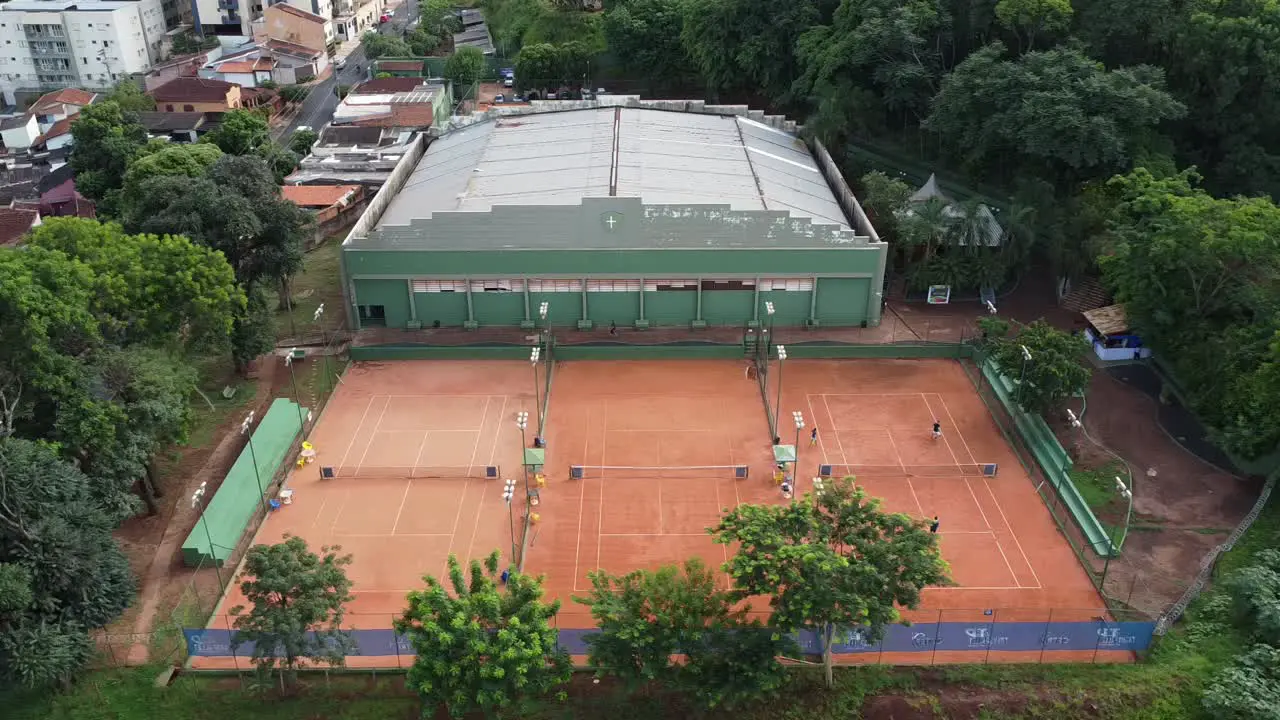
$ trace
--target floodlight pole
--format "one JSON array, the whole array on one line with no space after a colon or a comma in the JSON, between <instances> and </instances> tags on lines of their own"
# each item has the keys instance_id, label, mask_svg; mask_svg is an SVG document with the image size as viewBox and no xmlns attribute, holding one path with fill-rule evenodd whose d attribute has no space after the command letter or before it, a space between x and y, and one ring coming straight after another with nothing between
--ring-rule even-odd
<instances>
[{"instance_id":1,"label":"floodlight pole","mask_svg":"<svg viewBox=\"0 0 1280 720\"><path fill-rule=\"evenodd\" d=\"M1024 401L1025 376L1027 363L1032 360L1032 355L1028 348L1024 345L1019 345L1023 358L1019 383L1018 396L1018 403L1021 409L1026 409L1021 407Z\"/></svg>"},{"instance_id":2,"label":"floodlight pole","mask_svg":"<svg viewBox=\"0 0 1280 720\"><path fill-rule=\"evenodd\" d=\"M226 589L226 585L223 580L214 548L214 544L208 526L204 511L205 507L202 501L207 491L207 482L202 482L191 497L192 508L197 509L201 524L203 524L209 546L210 555L218 580L221 592L225 593Z\"/></svg>"},{"instance_id":3,"label":"floodlight pole","mask_svg":"<svg viewBox=\"0 0 1280 720\"><path fill-rule=\"evenodd\" d=\"M541 396L539 386L539 375L538 368L541 352L541 347L534 347L531 351L530 360L533 371L534 378L535 400L535 408L539 424L539 430L541 430L543 414Z\"/></svg>"},{"instance_id":4,"label":"floodlight pole","mask_svg":"<svg viewBox=\"0 0 1280 720\"><path fill-rule=\"evenodd\" d=\"M301 437L305 439L306 435L306 427L302 412L302 408L296 382L296 375L293 366L294 353L299 349L294 347L289 350L285 360L285 364L289 369L291 377L291 382L295 403L300 425L299 432Z\"/></svg>"},{"instance_id":5,"label":"floodlight pole","mask_svg":"<svg viewBox=\"0 0 1280 720\"><path fill-rule=\"evenodd\" d=\"M325 376L325 391L326 395L330 392L331 372L328 352L329 348L328 341L328 336L324 326L321 322L325 308L324 303L320 303L313 316L313 322L320 325L322 340L324 343L324 348L322 352Z\"/></svg>"},{"instance_id":6,"label":"floodlight pole","mask_svg":"<svg viewBox=\"0 0 1280 720\"><path fill-rule=\"evenodd\" d=\"M513 564L518 561L516 554L516 544L514 532L514 518L513 501L516 482L511 479L506 479L504 487L503 498L507 505L509 513L509 519L511 550L510 560Z\"/></svg>"},{"instance_id":7,"label":"floodlight pole","mask_svg":"<svg viewBox=\"0 0 1280 720\"><path fill-rule=\"evenodd\" d=\"M250 428L255 417L255 413L251 411L242 422L241 427L241 434L247 436L249 448L259 491L259 495L262 507L265 515L268 511L265 496L265 490L262 484L251 433Z\"/></svg>"},{"instance_id":8,"label":"floodlight pole","mask_svg":"<svg viewBox=\"0 0 1280 720\"><path fill-rule=\"evenodd\" d=\"M524 454L527 449L526 430L527 426L528 412L522 411L517 414L517 425L521 432L522 443L521 444L522 448L520 461L524 478L524 485L526 492L526 502L530 494L529 480L528 475L528 468L525 462L525 458Z\"/></svg>"},{"instance_id":9,"label":"floodlight pole","mask_svg":"<svg viewBox=\"0 0 1280 720\"><path fill-rule=\"evenodd\" d=\"M1133 507L1133 494L1131 489L1124 484L1120 476L1114 478L1117 491L1128 500L1128 505L1123 532L1119 541L1114 543L1108 538L1109 549L1104 562L1104 566L1098 589L1105 594L1105 582L1112 556L1120 552L1127 537L1130 525Z\"/></svg>"},{"instance_id":10,"label":"floodlight pole","mask_svg":"<svg viewBox=\"0 0 1280 720\"><path fill-rule=\"evenodd\" d=\"M802 413L798 411L793 411L793 417L795 425L795 451L797 463L798 465L798 459L800 443L800 435L801 431L805 426Z\"/></svg>"},{"instance_id":11,"label":"floodlight pole","mask_svg":"<svg viewBox=\"0 0 1280 720\"><path fill-rule=\"evenodd\" d=\"M777 391L776 395L777 399L774 410L773 426L773 430L776 436L778 430L781 396L782 391L783 365L787 357L786 347L782 345L777 345L778 369Z\"/></svg>"},{"instance_id":12,"label":"floodlight pole","mask_svg":"<svg viewBox=\"0 0 1280 720\"><path fill-rule=\"evenodd\" d=\"M774 318L776 309L773 302L767 300L764 304L768 320L768 336L767 341L772 341L774 337L775 320ZM768 348L766 344L766 359Z\"/></svg>"}]
</instances>

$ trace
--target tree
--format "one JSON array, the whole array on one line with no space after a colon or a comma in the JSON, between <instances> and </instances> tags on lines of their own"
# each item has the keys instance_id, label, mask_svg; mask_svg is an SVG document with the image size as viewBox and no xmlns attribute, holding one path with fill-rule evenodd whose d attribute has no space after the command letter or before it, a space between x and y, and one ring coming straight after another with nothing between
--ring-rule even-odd
<instances>
[{"instance_id":1,"label":"tree","mask_svg":"<svg viewBox=\"0 0 1280 720\"><path fill-rule=\"evenodd\" d=\"M1127 170L1144 139L1159 123L1180 117L1186 109L1165 91L1163 71L1147 66L1108 70L1076 49L1062 48L1028 53L1013 61L1003 60L1004 46L995 42L970 56L945 78L924 126L938 134L947 148L975 168L986 167L1003 153L1017 153L1032 174L1047 166L1050 179L1063 186L1094 177Z\"/></svg>"},{"instance_id":2,"label":"tree","mask_svg":"<svg viewBox=\"0 0 1280 720\"><path fill-rule=\"evenodd\" d=\"M280 96L286 103L295 104L303 102L310 93L310 88L305 86L297 85L289 85L279 89Z\"/></svg>"},{"instance_id":3,"label":"tree","mask_svg":"<svg viewBox=\"0 0 1280 720\"><path fill-rule=\"evenodd\" d=\"M574 598L576 602L589 606L601 633L587 637L590 664L599 672L615 675L634 688L649 682L690 694L707 707L730 706L774 693L785 681L786 670L776 658L797 651L791 638L747 619L747 606L736 608L733 594L716 586L716 575L697 559L687 560L682 568L667 565L655 571L637 570L620 577L596 570L590 574L592 589L586 598Z\"/></svg>"},{"instance_id":4,"label":"tree","mask_svg":"<svg viewBox=\"0 0 1280 720\"><path fill-rule=\"evenodd\" d=\"M558 47L558 75L561 81L575 86L582 87L587 85L591 59L594 54L588 46L579 41L570 41Z\"/></svg>"},{"instance_id":5,"label":"tree","mask_svg":"<svg viewBox=\"0 0 1280 720\"><path fill-rule=\"evenodd\" d=\"M791 95L815 105L853 78L863 88L877 92L885 110L917 122L928 113L930 99L936 94L943 69L942 43L937 40L951 22L947 9L939 0L912 0L904 3L891 0L842 0L829 25L812 27L799 36L796 52L800 74L791 87Z\"/></svg>"},{"instance_id":6,"label":"tree","mask_svg":"<svg viewBox=\"0 0 1280 720\"><path fill-rule=\"evenodd\" d=\"M431 36L439 38L444 38L461 31L462 23L450 0L424 0L418 3L419 14L418 29Z\"/></svg>"},{"instance_id":7,"label":"tree","mask_svg":"<svg viewBox=\"0 0 1280 720\"><path fill-rule=\"evenodd\" d=\"M1081 393L1087 388L1091 373L1082 356L1089 351L1089 344L1082 336L1074 335L1057 329L1042 320L1020 327L1016 335L997 339L990 346L991 359L1003 374L1018 381L1016 400L1020 408L1029 413L1047 414L1057 408L1063 400Z\"/></svg>"},{"instance_id":8,"label":"tree","mask_svg":"<svg viewBox=\"0 0 1280 720\"><path fill-rule=\"evenodd\" d=\"M1224 588L1232 600L1236 625L1254 639L1280 648L1280 550L1268 548L1259 551L1254 557L1251 564L1233 572L1223 581Z\"/></svg>"},{"instance_id":9,"label":"tree","mask_svg":"<svg viewBox=\"0 0 1280 720\"><path fill-rule=\"evenodd\" d=\"M892 178L879 171L872 171L863 176L860 181L862 188L860 197L862 206L881 237L891 240L896 239L900 215L905 212L914 191L909 185L899 178Z\"/></svg>"},{"instance_id":10,"label":"tree","mask_svg":"<svg viewBox=\"0 0 1280 720\"><path fill-rule=\"evenodd\" d=\"M154 147L148 146L140 150L138 156L130 164L125 174L120 199L121 216L130 224L136 222L131 217L136 215L136 206L140 197L142 183L149 178L161 176L178 176L192 178L201 177L213 163L224 154L217 145L203 143L191 144L174 144L167 143Z\"/></svg>"},{"instance_id":11,"label":"tree","mask_svg":"<svg viewBox=\"0 0 1280 720\"><path fill-rule=\"evenodd\" d=\"M1034 50L1036 35L1043 33L1056 33L1067 29L1071 24L1073 9L1070 0L999 0L995 6L995 15L1003 26L1017 36L1021 50L1030 51Z\"/></svg>"},{"instance_id":12,"label":"tree","mask_svg":"<svg viewBox=\"0 0 1280 720\"><path fill-rule=\"evenodd\" d=\"M484 53L477 47L464 47L458 49L446 62L444 68L444 77L454 84L455 90L460 92L476 83L484 76L486 64Z\"/></svg>"},{"instance_id":13,"label":"tree","mask_svg":"<svg viewBox=\"0 0 1280 720\"><path fill-rule=\"evenodd\" d=\"M155 110L156 105L154 99L145 93L143 87L131 79L126 79L118 82L104 100L115 102L126 115Z\"/></svg>"},{"instance_id":14,"label":"tree","mask_svg":"<svg viewBox=\"0 0 1280 720\"><path fill-rule=\"evenodd\" d=\"M757 90L771 97L783 97L791 87L799 72L795 49L801 36L812 27L828 20L824 15L832 3L815 0L796 0L784 3L761 3L754 0L687 0L682 39L686 51L710 86L718 90L745 89Z\"/></svg>"},{"instance_id":15,"label":"tree","mask_svg":"<svg viewBox=\"0 0 1280 720\"><path fill-rule=\"evenodd\" d=\"M232 358L237 373L243 375L252 361L272 350L275 346L275 334L274 321L262 290L257 284L252 284L247 288L248 305L234 320L231 341Z\"/></svg>"},{"instance_id":16,"label":"tree","mask_svg":"<svg viewBox=\"0 0 1280 720\"><path fill-rule=\"evenodd\" d=\"M315 130L298 130L291 138L289 144L289 149L296 155L301 157L309 154L313 145L318 141L319 135Z\"/></svg>"},{"instance_id":17,"label":"tree","mask_svg":"<svg viewBox=\"0 0 1280 720\"><path fill-rule=\"evenodd\" d=\"M204 136L201 141L216 145L225 153L231 155L248 155L258 151L260 147L270 142L269 126L266 119L256 111L240 109L224 113L221 123L215 129Z\"/></svg>"},{"instance_id":18,"label":"tree","mask_svg":"<svg viewBox=\"0 0 1280 720\"><path fill-rule=\"evenodd\" d=\"M34 230L28 245L60 252L90 268L94 277L90 284L94 291L90 305L106 337L116 345L145 344L183 348L218 346L226 341L234 314L244 306L244 294L236 285L234 272L221 253L178 235L127 235L119 225L75 218L51 218Z\"/></svg>"},{"instance_id":19,"label":"tree","mask_svg":"<svg viewBox=\"0 0 1280 720\"><path fill-rule=\"evenodd\" d=\"M604 33L610 51L630 74L646 78L652 87L685 79L695 73L680 36L684 21L683 0L632 0L627 3L614 4L606 9L604 17Z\"/></svg>"},{"instance_id":20,"label":"tree","mask_svg":"<svg viewBox=\"0 0 1280 720\"><path fill-rule=\"evenodd\" d=\"M1203 705L1209 716L1221 720L1280 720L1280 648L1258 643L1240 656L1228 667L1219 671L1210 679L1203 696Z\"/></svg>"},{"instance_id":21,"label":"tree","mask_svg":"<svg viewBox=\"0 0 1280 720\"><path fill-rule=\"evenodd\" d=\"M286 178L298 167L299 161L298 155L290 149L285 148L274 142L268 141L258 146L254 154L261 158L267 166L271 170L277 184L283 184Z\"/></svg>"},{"instance_id":22,"label":"tree","mask_svg":"<svg viewBox=\"0 0 1280 720\"><path fill-rule=\"evenodd\" d=\"M69 161L75 172L77 190L85 196L98 202L98 213L108 217L117 212L116 204L127 166L138 152L148 141L147 131L113 101L104 101L85 106L70 125L74 143Z\"/></svg>"},{"instance_id":23,"label":"tree","mask_svg":"<svg viewBox=\"0 0 1280 720\"><path fill-rule=\"evenodd\" d=\"M559 50L548 43L525 45L517 56L514 69L519 86L524 89L538 89L558 84L558 72L560 64Z\"/></svg>"},{"instance_id":24,"label":"tree","mask_svg":"<svg viewBox=\"0 0 1280 720\"><path fill-rule=\"evenodd\" d=\"M11 438L0 438L0 597L0 679L33 687L67 682L90 659L91 642L86 631L105 625L118 617L133 597L134 585L127 562L111 535L114 525L90 498L89 479L61 458L47 444Z\"/></svg>"},{"instance_id":25,"label":"tree","mask_svg":"<svg viewBox=\"0 0 1280 720\"><path fill-rule=\"evenodd\" d=\"M412 57L413 53L409 45L401 38L381 34L373 30L365 32L359 41L367 59L371 61L383 57Z\"/></svg>"},{"instance_id":26,"label":"tree","mask_svg":"<svg viewBox=\"0 0 1280 720\"><path fill-rule=\"evenodd\" d=\"M349 633L341 629L346 603L350 601L352 583L345 570L352 560L351 555L339 556L339 546L324 546L319 555L309 550L303 538L287 535L283 542L271 545L255 545L245 554L240 589L250 607L239 605L230 609L236 631L232 643L233 650L246 642L253 642L252 661L260 674L269 675L279 664L284 685L293 686L300 663L306 661L340 667L345 663L345 655L355 647Z\"/></svg>"},{"instance_id":27,"label":"tree","mask_svg":"<svg viewBox=\"0 0 1280 720\"><path fill-rule=\"evenodd\" d=\"M557 631L549 624L560 608L559 601L545 602L540 579L511 570L503 588L499 587L500 554L495 551L483 561L472 560L466 576L455 554L448 559L449 587L432 576L425 576L426 588L408 593L408 607L394 625L397 631L407 636L417 656L408 673L407 684L422 696L425 716L443 705L452 717L459 718L473 711L489 713L522 706L525 701L545 696L567 682L571 671L568 656L557 644Z\"/></svg>"},{"instance_id":28,"label":"tree","mask_svg":"<svg viewBox=\"0 0 1280 720\"><path fill-rule=\"evenodd\" d=\"M1250 458L1267 454L1280 440L1280 423L1268 406L1280 401L1280 282L1280 210L1269 200L1258 198L1216 199L1194 185L1198 179L1192 172L1162 179L1142 169L1109 182L1096 210L1109 220L1103 241L1107 252L1098 260L1106 280L1124 306L1131 328L1153 350L1170 363L1194 410L1228 449Z\"/></svg>"},{"instance_id":29,"label":"tree","mask_svg":"<svg viewBox=\"0 0 1280 720\"><path fill-rule=\"evenodd\" d=\"M769 626L784 633L806 628L816 629L821 640L828 688L832 686L833 645L837 632L854 634L871 643L880 639L886 626L901 619L898 608L917 608L923 587L946 583L949 568L939 555L937 539L922 523L903 514L881 512L879 499L870 498L848 478L828 482L820 492L808 494L786 505L738 505L711 531L717 543L739 547L726 565L737 598L769 595L771 610Z\"/></svg>"}]
</instances>

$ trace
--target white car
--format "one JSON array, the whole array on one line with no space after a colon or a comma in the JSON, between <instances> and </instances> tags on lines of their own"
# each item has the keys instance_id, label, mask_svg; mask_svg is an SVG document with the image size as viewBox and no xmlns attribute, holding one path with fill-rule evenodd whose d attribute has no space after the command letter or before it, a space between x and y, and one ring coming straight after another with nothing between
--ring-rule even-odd
<instances>
[{"instance_id":1,"label":"white car","mask_svg":"<svg viewBox=\"0 0 1280 720\"><path fill-rule=\"evenodd\" d=\"M339 71L344 70L347 64L346 58L339 58L335 63L335 69Z\"/></svg>"}]
</instances>

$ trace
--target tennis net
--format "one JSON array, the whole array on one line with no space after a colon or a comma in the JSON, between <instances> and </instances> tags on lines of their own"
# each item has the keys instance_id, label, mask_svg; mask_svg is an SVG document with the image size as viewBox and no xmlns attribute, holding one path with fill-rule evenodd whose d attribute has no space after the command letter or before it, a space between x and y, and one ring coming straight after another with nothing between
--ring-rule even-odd
<instances>
[{"instance_id":1,"label":"tennis net","mask_svg":"<svg viewBox=\"0 0 1280 720\"><path fill-rule=\"evenodd\" d=\"M725 478L746 479L748 475L748 465L667 466L610 466L598 465L594 466L572 465L569 469L569 478L574 479L593 479L606 478L629 479L656 479L679 478L688 479Z\"/></svg>"},{"instance_id":2,"label":"tennis net","mask_svg":"<svg viewBox=\"0 0 1280 720\"><path fill-rule=\"evenodd\" d=\"M993 477L998 474L998 463L979 463L977 464L921 465L871 465L849 464L819 464L817 475L824 478L853 476L858 477L944 477L966 476Z\"/></svg>"},{"instance_id":3,"label":"tennis net","mask_svg":"<svg viewBox=\"0 0 1280 720\"><path fill-rule=\"evenodd\" d=\"M321 466L321 478L326 479L365 478L394 479L443 478L479 478L498 479L501 474L499 466L474 465L468 466L382 466L359 465L355 466Z\"/></svg>"}]
</instances>

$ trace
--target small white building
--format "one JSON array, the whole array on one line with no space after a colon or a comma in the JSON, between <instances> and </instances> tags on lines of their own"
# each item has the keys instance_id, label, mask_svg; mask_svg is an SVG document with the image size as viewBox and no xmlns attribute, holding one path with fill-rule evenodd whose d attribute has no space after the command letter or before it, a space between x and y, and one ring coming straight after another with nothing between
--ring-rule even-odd
<instances>
[{"instance_id":1,"label":"small white building","mask_svg":"<svg viewBox=\"0 0 1280 720\"><path fill-rule=\"evenodd\" d=\"M31 147L41 135L39 126L34 115L26 114L21 116L11 117L0 120L0 140L6 150L24 150Z\"/></svg>"}]
</instances>

